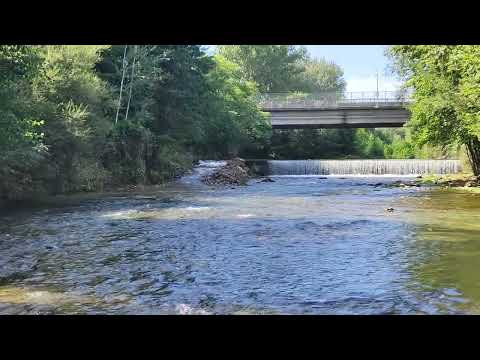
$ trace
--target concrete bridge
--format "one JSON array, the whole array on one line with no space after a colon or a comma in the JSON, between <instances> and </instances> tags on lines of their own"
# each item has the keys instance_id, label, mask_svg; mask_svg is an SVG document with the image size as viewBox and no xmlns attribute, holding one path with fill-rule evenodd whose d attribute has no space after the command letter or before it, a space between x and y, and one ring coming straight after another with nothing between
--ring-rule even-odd
<instances>
[{"instance_id":1,"label":"concrete bridge","mask_svg":"<svg viewBox=\"0 0 480 360\"><path fill-rule=\"evenodd\" d=\"M410 94L403 92L351 92L349 93L290 94L262 94L259 100L260 106L262 110L271 114L270 120L273 129L310 128L369 128L392 127L401 127L409 120L410 114L406 107L410 102Z\"/></svg>"}]
</instances>

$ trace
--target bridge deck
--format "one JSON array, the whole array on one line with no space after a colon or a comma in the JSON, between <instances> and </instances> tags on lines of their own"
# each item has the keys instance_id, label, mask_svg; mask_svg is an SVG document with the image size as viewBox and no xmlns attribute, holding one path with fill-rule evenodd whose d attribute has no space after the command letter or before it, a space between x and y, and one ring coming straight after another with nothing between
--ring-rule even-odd
<instances>
[{"instance_id":1,"label":"bridge deck","mask_svg":"<svg viewBox=\"0 0 480 360\"><path fill-rule=\"evenodd\" d=\"M333 94L322 95L316 94L310 95L305 98L292 98L288 95L281 97L277 94L273 96L265 96L260 103L261 110L271 113L270 120L273 128L281 129L300 128L356 128L379 127L401 127L408 121L410 114L406 107L408 101L404 98L395 97L375 98L364 96L353 96Z\"/></svg>"}]
</instances>

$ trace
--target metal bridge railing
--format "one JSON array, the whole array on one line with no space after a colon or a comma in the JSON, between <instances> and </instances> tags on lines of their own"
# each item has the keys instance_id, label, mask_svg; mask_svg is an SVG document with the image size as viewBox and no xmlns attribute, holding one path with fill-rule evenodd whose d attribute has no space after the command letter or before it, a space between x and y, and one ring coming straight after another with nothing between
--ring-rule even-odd
<instances>
[{"instance_id":1,"label":"metal bridge railing","mask_svg":"<svg viewBox=\"0 0 480 360\"><path fill-rule=\"evenodd\" d=\"M363 105L403 105L411 102L411 93L406 91L374 91L372 92L343 92L313 93L308 94L302 93L267 93L259 95L259 103L262 108L267 109L294 108L318 108Z\"/></svg>"}]
</instances>

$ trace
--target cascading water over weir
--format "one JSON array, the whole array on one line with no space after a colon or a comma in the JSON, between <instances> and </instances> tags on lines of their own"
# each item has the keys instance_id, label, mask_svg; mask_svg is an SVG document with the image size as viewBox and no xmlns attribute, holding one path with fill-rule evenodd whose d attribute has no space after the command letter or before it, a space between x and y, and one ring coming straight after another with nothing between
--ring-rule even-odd
<instances>
[{"instance_id":1,"label":"cascading water over weir","mask_svg":"<svg viewBox=\"0 0 480 360\"><path fill-rule=\"evenodd\" d=\"M268 166L268 171L270 175L412 175L435 174L444 174L459 173L462 169L460 160L445 160L397 159L379 159L377 160L270 160L267 162Z\"/></svg>"}]
</instances>

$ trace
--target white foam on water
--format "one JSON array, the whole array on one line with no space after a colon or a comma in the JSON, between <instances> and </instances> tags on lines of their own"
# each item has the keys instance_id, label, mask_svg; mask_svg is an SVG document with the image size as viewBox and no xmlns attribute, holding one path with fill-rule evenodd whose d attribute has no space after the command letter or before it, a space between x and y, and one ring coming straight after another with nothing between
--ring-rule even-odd
<instances>
[{"instance_id":1,"label":"white foam on water","mask_svg":"<svg viewBox=\"0 0 480 360\"><path fill-rule=\"evenodd\" d=\"M210 314L206 311L201 309L196 309L189 305L185 304L182 303L175 306L175 312L180 315L208 315Z\"/></svg>"},{"instance_id":2,"label":"white foam on water","mask_svg":"<svg viewBox=\"0 0 480 360\"><path fill-rule=\"evenodd\" d=\"M101 215L102 217L111 218L123 218L130 215L138 213L138 210L127 210L123 211L111 212Z\"/></svg>"},{"instance_id":3,"label":"white foam on water","mask_svg":"<svg viewBox=\"0 0 480 360\"><path fill-rule=\"evenodd\" d=\"M200 160L198 165L196 166L199 167L215 168L217 167L226 165L226 161L222 160Z\"/></svg>"},{"instance_id":4,"label":"white foam on water","mask_svg":"<svg viewBox=\"0 0 480 360\"><path fill-rule=\"evenodd\" d=\"M330 175L270 175L267 177L276 178L333 178L331 179L338 178L359 178L364 177L385 178L413 178L418 175L412 174L403 175L389 174L385 174L381 175L373 174L332 174Z\"/></svg>"},{"instance_id":5,"label":"white foam on water","mask_svg":"<svg viewBox=\"0 0 480 360\"><path fill-rule=\"evenodd\" d=\"M178 181L186 184L196 184L200 183L201 178L210 174L214 172L218 168L226 165L226 161L208 160L200 160L198 165L193 168L190 174L184 176Z\"/></svg>"},{"instance_id":6,"label":"white foam on water","mask_svg":"<svg viewBox=\"0 0 480 360\"><path fill-rule=\"evenodd\" d=\"M182 210L193 211L201 211L208 210L211 208L209 207L185 207L187 208L183 208Z\"/></svg>"},{"instance_id":7,"label":"white foam on water","mask_svg":"<svg viewBox=\"0 0 480 360\"><path fill-rule=\"evenodd\" d=\"M255 216L252 214L240 214L238 215L237 216L237 217L242 218L247 218Z\"/></svg>"},{"instance_id":8,"label":"white foam on water","mask_svg":"<svg viewBox=\"0 0 480 360\"><path fill-rule=\"evenodd\" d=\"M369 160L269 160L268 163L270 175L310 175L333 176L376 176L422 175L425 174L448 174L457 173L462 170L460 160L435 160L413 159L371 159Z\"/></svg>"}]
</instances>

